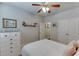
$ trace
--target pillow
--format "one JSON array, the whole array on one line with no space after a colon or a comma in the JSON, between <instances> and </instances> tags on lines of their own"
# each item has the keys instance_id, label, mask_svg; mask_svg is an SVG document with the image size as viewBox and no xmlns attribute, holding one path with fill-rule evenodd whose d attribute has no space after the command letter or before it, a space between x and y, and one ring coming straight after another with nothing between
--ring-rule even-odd
<instances>
[{"instance_id":1,"label":"pillow","mask_svg":"<svg viewBox=\"0 0 79 59\"><path fill-rule=\"evenodd\" d=\"M67 49L64 51L64 56L72 56L76 53L76 49L77 43L76 41L71 41L68 45Z\"/></svg>"},{"instance_id":2,"label":"pillow","mask_svg":"<svg viewBox=\"0 0 79 59\"><path fill-rule=\"evenodd\" d=\"M77 40L77 46L79 49L79 40Z\"/></svg>"},{"instance_id":3,"label":"pillow","mask_svg":"<svg viewBox=\"0 0 79 59\"><path fill-rule=\"evenodd\" d=\"M79 39L77 42L77 49L78 47L77 51L74 56L79 56Z\"/></svg>"},{"instance_id":4,"label":"pillow","mask_svg":"<svg viewBox=\"0 0 79 59\"><path fill-rule=\"evenodd\" d=\"M77 47L77 45L78 45L76 40L71 41L68 45L68 47L73 46L73 47Z\"/></svg>"},{"instance_id":5,"label":"pillow","mask_svg":"<svg viewBox=\"0 0 79 59\"><path fill-rule=\"evenodd\" d=\"M79 56L79 49L78 49L74 56Z\"/></svg>"}]
</instances>

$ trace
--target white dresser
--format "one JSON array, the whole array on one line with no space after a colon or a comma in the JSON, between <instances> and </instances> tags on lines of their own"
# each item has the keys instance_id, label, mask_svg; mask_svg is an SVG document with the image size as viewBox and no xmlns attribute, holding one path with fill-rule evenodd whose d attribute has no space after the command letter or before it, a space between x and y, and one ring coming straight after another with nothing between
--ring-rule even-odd
<instances>
[{"instance_id":1,"label":"white dresser","mask_svg":"<svg viewBox=\"0 0 79 59\"><path fill-rule=\"evenodd\" d=\"M20 33L18 32L7 32L3 33L0 33L0 55L3 56L16 56L20 55L21 50L20 37Z\"/></svg>"}]
</instances>

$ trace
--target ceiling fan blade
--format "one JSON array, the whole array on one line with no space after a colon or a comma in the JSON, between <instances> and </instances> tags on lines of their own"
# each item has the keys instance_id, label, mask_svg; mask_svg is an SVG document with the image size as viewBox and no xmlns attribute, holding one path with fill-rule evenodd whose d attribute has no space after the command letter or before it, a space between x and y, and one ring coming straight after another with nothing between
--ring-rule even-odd
<instances>
[{"instance_id":1,"label":"ceiling fan blade","mask_svg":"<svg viewBox=\"0 0 79 59\"><path fill-rule=\"evenodd\" d=\"M48 12L49 13L51 13L50 9Z\"/></svg>"},{"instance_id":2,"label":"ceiling fan blade","mask_svg":"<svg viewBox=\"0 0 79 59\"><path fill-rule=\"evenodd\" d=\"M37 11L37 13L41 12L42 8L41 9Z\"/></svg>"},{"instance_id":3,"label":"ceiling fan blade","mask_svg":"<svg viewBox=\"0 0 79 59\"><path fill-rule=\"evenodd\" d=\"M32 4L32 6L41 6L41 4Z\"/></svg>"},{"instance_id":4,"label":"ceiling fan blade","mask_svg":"<svg viewBox=\"0 0 79 59\"><path fill-rule=\"evenodd\" d=\"M55 4L50 6L54 7L60 7L60 5L58 4Z\"/></svg>"}]
</instances>

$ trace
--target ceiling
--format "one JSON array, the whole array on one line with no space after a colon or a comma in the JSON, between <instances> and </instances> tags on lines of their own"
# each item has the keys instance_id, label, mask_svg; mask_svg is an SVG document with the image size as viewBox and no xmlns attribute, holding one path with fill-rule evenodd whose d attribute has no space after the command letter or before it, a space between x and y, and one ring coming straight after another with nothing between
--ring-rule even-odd
<instances>
[{"instance_id":1,"label":"ceiling","mask_svg":"<svg viewBox=\"0 0 79 59\"><path fill-rule=\"evenodd\" d=\"M37 11L41 8L38 6L32 6L33 3L40 4L42 4L42 2L2 2L16 7L18 8L22 8L20 9L24 10L29 13L33 14L38 15ZM52 2L52 4L57 3L59 3L61 5L60 8L52 8L51 12L52 11L50 14L48 13L41 12L40 14L43 16L53 15L58 13L72 9L77 8L79 7L79 2Z\"/></svg>"}]
</instances>

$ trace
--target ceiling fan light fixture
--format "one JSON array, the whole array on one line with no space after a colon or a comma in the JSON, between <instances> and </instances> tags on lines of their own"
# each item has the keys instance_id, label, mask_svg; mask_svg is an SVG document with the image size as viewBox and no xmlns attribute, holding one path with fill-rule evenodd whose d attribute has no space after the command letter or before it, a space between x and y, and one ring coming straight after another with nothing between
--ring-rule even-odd
<instances>
[{"instance_id":1,"label":"ceiling fan light fixture","mask_svg":"<svg viewBox=\"0 0 79 59\"><path fill-rule=\"evenodd\" d=\"M44 13L48 12L46 13L51 13L51 7L58 8L60 7L60 4L53 4L49 2L42 2L42 4L32 4L32 6L40 6L42 8L38 10L37 13L40 13L42 10Z\"/></svg>"},{"instance_id":2,"label":"ceiling fan light fixture","mask_svg":"<svg viewBox=\"0 0 79 59\"><path fill-rule=\"evenodd\" d=\"M46 8L44 7L42 8L43 12L46 12Z\"/></svg>"},{"instance_id":3,"label":"ceiling fan light fixture","mask_svg":"<svg viewBox=\"0 0 79 59\"><path fill-rule=\"evenodd\" d=\"M47 6L46 9L47 13L49 10L49 8Z\"/></svg>"}]
</instances>

